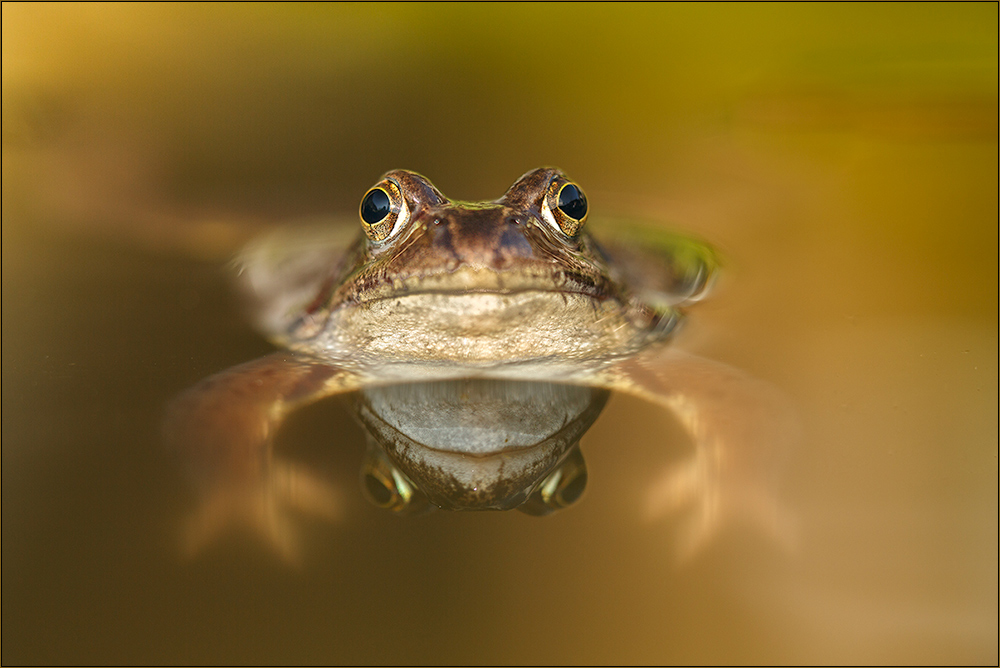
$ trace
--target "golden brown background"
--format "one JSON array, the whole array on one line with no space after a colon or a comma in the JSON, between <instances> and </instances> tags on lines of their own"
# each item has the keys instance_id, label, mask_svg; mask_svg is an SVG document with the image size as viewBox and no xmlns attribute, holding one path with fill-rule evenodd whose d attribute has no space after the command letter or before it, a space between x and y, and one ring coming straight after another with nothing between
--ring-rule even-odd
<instances>
[{"instance_id":1,"label":"golden brown background","mask_svg":"<svg viewBox=\"0 0 1000 668\"><path fill-rule=\"evenodd\" d=\"M3 3L2 659L4 663L467 663L799 663L997 663L997 274L997 4L625 5L38 5ZM240 319L227 289L224 263L240 242L268 224L331 214L353 218L360 197L382 172L399 166L421 171L453 198L494 198L522 172L543 164L559 164L588 190L593 212L653 218L713 240L728 260L715 298L696 310L678 345L774 382L797 403L804 435L782 472L782 496L795 519L793 547L786 551L748 527L728 526L693 560L677 565L673 549L680 517L645 518L644 497L660 472L685 453L685 440L673 418L633 400L615 396L583 444L590 470L589 491L578 506L542 520L516 513L448 514L401 520L367 505L356 488L362 436L337 401L295 415L278 446L321 469L341 489L342 519L334 525L297 517L306 553L299 569L289 569L246 534L234 532L189 563L178 559L175 527L193 503L176 463L160 446L157 428L164 401L201 377L270 350Z\"/></svg>"}]
</instances>

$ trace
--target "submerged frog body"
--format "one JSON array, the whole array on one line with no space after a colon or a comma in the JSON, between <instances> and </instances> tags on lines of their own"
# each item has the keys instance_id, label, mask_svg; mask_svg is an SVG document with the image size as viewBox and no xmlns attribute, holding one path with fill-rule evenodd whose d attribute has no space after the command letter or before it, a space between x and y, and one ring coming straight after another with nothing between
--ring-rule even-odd
<instances>
[{"instance_id":1,"label":"submerged frog body","mask_svg":"<svg viewBox=\"0 0 1000 668\"><path fill-rule=\"evenodd\" d=\"M272 435L290 410L328 395L358 390L370 392L358 408L387 400L383 386L470 378L552 382L631 393L674 409L691 432L696 446L694 467L662 485L715 494L727 484L735 491L771 463L772 444L785 438L769 427L781 403L770 389L730 368L672 350L667 344L688 305L700 299L712 283L718 264L710 248L686 237L660 233L629 244L616 237L599 244L587 230L589 204L582 188L556 169L544 168L526 173L497 201L472 203L447 200L424 176L401 170L390 172L363 197L360 209L362 235L344 249L326 241L279 234L248 248L240 258L241 277L260 329L285 351L221 372L187 391L170 406L166 435L212 484L206 485L232 505L231 489L246 490L270 475ZM465 480L449 501L436 490L431 495L441 507L505 508L530 497L566 458L585 427L551 456L538 456L537 477L519 478L514 492L495 468L489 489L503 489L503 499L492 501L474 474L454 473L452 480ZM393 444L386 448L391 464L412 469L419 464ZM513 457L511 448L463 453L468 458ZM390 412L368 410L370 433L391 418ZM382 477L404 486L413 483L395 469ZM443 462L442 448L431 446L432 455ZM320 484L299 484L299 489L319 490ZM717 513L717 499L705 508ZM325 504L319 493L311 505Z\"/></svg>"}]
</instances>

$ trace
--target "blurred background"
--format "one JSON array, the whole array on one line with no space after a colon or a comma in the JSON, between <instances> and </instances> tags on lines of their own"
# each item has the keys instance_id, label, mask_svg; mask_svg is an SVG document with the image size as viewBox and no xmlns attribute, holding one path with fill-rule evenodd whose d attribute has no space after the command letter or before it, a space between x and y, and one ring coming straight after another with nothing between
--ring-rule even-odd
<instances>
[{"instance_id":1,"label":"blurred background","mask_svg":"<svg viewBox=\"0 0 1000 668\"><path fill-rule=\"evenodd\" d=\"M90 5L3 4L2 384L2 659L4 663L995 663L997 659L998 16L996 3L747 5ZM690 446L674 417L618 395L583 441L591 482L580 504L542 520L517 513L439 514L403 520L366 505L356 484L363 439L340 402L325 402L294 416L277 440L284 453L320 468L339 490L343 514L335 525L297 516L305 556L291 569L249 535L235 531L192 560L180 560L176 529L194 502L176 463L159 443L163 403L202 377L272 350L241 319L229 289L226 262L245 240L274 224L336 215L354 226L359 199L384 171L400 167L420 171L454 199L493 199L531 167L558 164L587 190L593 214L643 218L702 236L720 248L728 265L714 297L695 310L677 345L770 381L794 400L804 435L784 465L781 495L797 525L791 547L775 545L749 527L727 526L694 558L678 564L674 551L679 516L645 517L648 488Z\"/></svg>"}]
</instances>

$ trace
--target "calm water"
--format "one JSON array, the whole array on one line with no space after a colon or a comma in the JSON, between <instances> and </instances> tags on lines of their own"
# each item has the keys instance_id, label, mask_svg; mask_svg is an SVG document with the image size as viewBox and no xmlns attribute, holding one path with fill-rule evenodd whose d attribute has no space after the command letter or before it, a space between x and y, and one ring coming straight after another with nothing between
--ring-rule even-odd
<instances>
[{"instance_id":1,"label":"calm water","mask_svg":"<svg viewBox=\"0 0 1000 668\"><path fill-rule=\"evenodd\" d=\"M560 663L997 662L997 42L995 5L883 7L586 9L399 9L377 20L375 8L312 10L13 8L4 4L2 662ZM327 400L295 414L276 438L277 452L318 472L335 491L335 513L328 518L287 510L301 558L291 567L245 526L224 533L192 557L184 554L181 536L198 500L158 432L166 401L201 378L272 350L244 323L229 288L225 262L242 240L275 221L353 212L364 191L389 167L416 168L457 199L496 198L522 171L558 163L587 189L594 212L664 220L713 241L726 257L726 271L712 299L694 309L677 345L771 382L795 404L803 435L783 460L778 493L792 521L780 542L753 524L728 523L686 561L676 556L691 510L649 515L649 494L693 446L674 416L616 394L581 444L590 471L587 492L574 507L541 519L518 513L446 513L399 519L366 503L358 482L365 440L343 400ZM669 39L647 39L649 26L660 26ZM542 44L562 56L542 59Z\"/></svg>"}]
</instances>

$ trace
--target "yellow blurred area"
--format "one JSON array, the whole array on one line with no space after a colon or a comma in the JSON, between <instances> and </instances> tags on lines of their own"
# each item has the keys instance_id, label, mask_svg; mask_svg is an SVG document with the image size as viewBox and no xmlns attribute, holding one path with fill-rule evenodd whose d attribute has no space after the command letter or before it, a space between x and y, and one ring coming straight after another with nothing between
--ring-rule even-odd
<instances>
[{"instance_id":1,"label":"yellow blurred area","mask_svg":"<svg viewBox=\"0 0 1000 668\"><path fill-rule=\"evenodd\" d=\"M4 4L3 16L3 663L260 663L997 663L998 8L996 3L624 4ZM670 559L674 523L641 521L643 492L663 475L670 452L660 441L680 428L650 407L616 397L583 443L592 477L582 504L543 521L515 515L438 515L402 522L350 501L344 526L310 528L316 555L293 577L243 543L196 565L176 566L161 534L171 480L153 428L163 401L202 376L269 350L233 313L217 270L249 237L271 225L332 215L353 226L360 197L389 168L421 171L453 199L495 199L524 171L547 164L559 165L586 189L594 216L631 216L695 233L718 246L727 263L716 295L695 309L678 345L772 382L798 404L805 436L783 471L784 496L798 524L796 550L788 555L747 530L735 528L693 563L677 568ZM350 428L314 412L286 437L325 443ZM357 498L352 444L345 448L344 498Z\"/></svg>"}]
</instances>

